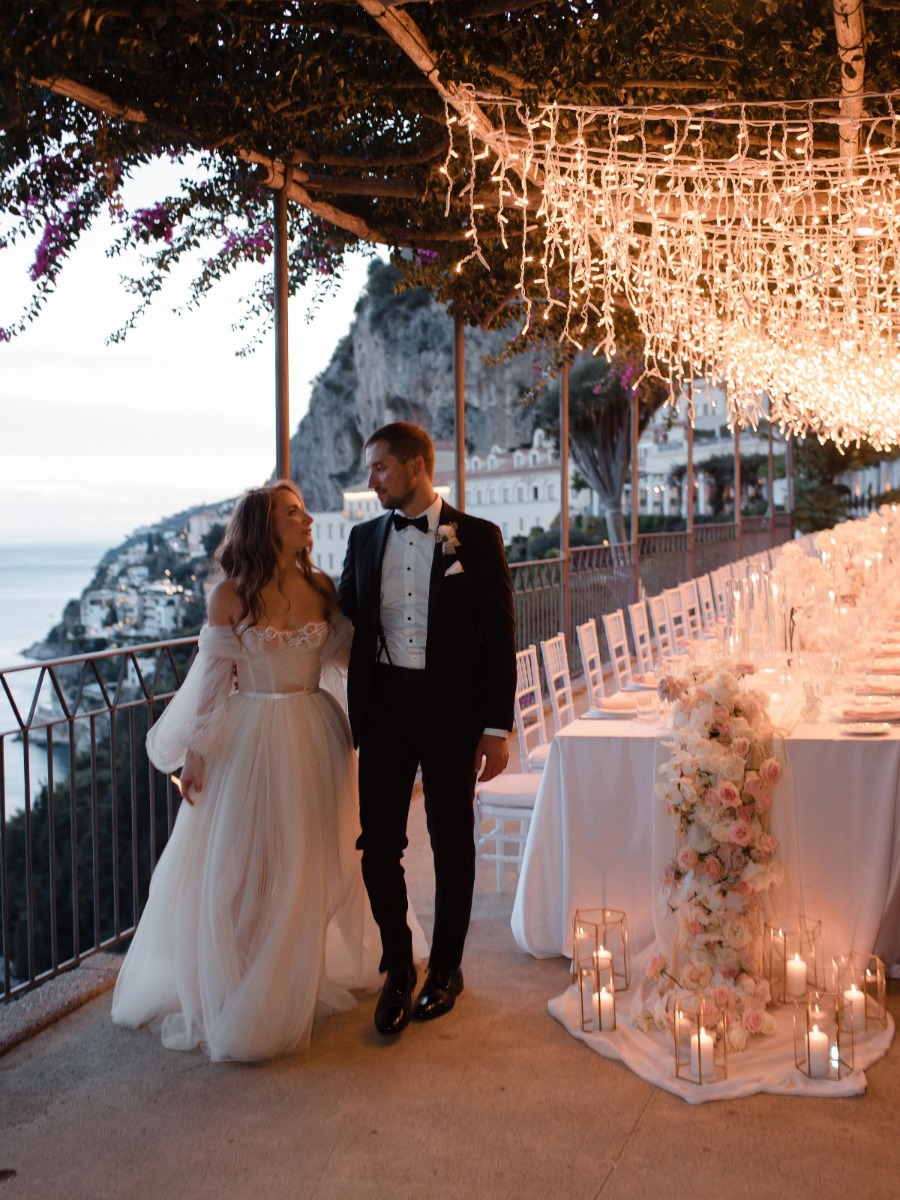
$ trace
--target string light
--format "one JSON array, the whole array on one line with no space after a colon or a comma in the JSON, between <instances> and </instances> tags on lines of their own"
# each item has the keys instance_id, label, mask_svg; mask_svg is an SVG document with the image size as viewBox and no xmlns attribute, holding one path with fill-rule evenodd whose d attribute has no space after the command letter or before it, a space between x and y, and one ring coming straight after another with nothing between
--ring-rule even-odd
<instances>
[{"instance_id":1,"label":"string light","mask_svg":"<svg viewBox=\"0 0 900 1200\"><path fill-rule=\"evenodd\" d=\"M755 426L767 416L786 431L832 438L842 447L864 438L881 448L900 443L900 126L892 96L865 96L865 113L854 126L859 153L853 161L841 156L839 136L847 124L834 101L622 107L543 105L532 107L498 95L461 88L462 159L467 159L470 226L479 258L474 193L478 158L493 154L488 184L496 189L502 213L521 214L520 283L530 325L534 289L566 312L561 338L577 346L587 337L608 356L615 352L614 311L625 301L634 312L646 344L646 370L669 381L673 404L683 395L683 384L701 376L726 387L729 423ZM490 131L475 133L475 105L492 119ZM528 241L528 232L539 232L543 247L538 261ZM559 290L559 266L568 272L569 289Z\"/></svg>"}]
</instances>

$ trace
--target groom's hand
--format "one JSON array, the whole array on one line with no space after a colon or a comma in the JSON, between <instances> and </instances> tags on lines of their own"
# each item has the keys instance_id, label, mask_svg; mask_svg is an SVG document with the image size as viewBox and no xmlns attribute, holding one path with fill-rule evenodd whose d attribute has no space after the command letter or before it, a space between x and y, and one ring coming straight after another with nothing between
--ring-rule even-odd
<instances>
[{"instance_id":1,"label":"groom's hand","mask_svg":"<svg viewBox=\"0 0 900 1200\"><path fill-rule=\"evenodd\" d=\"M476 779L480 782L486 782L498 775L504 770L508 762L509 756L508 741L506 737L487 734L483 734L476 747L475 758Z\"/></svg>"}]
</instances>

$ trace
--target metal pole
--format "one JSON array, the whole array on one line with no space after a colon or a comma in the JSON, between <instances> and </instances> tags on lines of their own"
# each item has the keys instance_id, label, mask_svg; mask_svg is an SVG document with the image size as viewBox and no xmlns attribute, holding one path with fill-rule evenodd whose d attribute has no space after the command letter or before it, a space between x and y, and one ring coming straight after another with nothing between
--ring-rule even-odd
<instances>
[{"instance_id":1,"label":"metal pole","mask_svg":"<svg viewBox=\"0 0 900 1200\"><path fill-rule=\"evenodd\" d=\"M774 494L774 438L771 417L771 398L769 404L768 449L768 516L770 524L770 547L776 547L776 528Z\"/></svg>"},{"instance_id":2,"label":"metal pole","mask_svg":"<svg viewBox=\"0 0 900 1200\"><path fill-rule=\"evenodd\" d=\"M695 497L694 482L694 436L693 413L693 381L689 383L690 406L690 413L687 432L687 486L688 490L686 512L686 522L688 541L688 579L693 579L695 575L694 518Z\"/></svg>"},{"instance_id":3,"label":"metal pole","mask_svg":"<svg viewBox=\"0 0 900 1200\"><path fill-rule=\"evenodd\" d=\"M740 429L739 424L735 420L734 433L734 500L735 508L736 556L738 560L743 557L742 548L741 492Z\"/></svg>"},{"instance_id":4,"label":"metal pole","mask_svg":"<svg viewBox=\"0 0 900 1200\"><path fill-rule=\"evenodd\" d=\"M560 552L562 560L561 577L561 629L568 643L571 624L570 617L570 556L569 533L569 364L563 363L560 379L559 423L560 429L559 444L561 497L560 520Z\"/></svg>"},{"instance_id":5,"label":"metal pole","mask_svg":"<svg viewBox=\"0 0 900 1200\"><path fill-rule=\"evenodd\" d=\"M631 528L633 583L633 599L636 603L640 598L639 528L639 481L638 446L640 433L639 422L639 401L637 390L632 390L632 482L631 493L632 497Z\"/></svg>"},{"instance_id":6,"label":"metal pole","mask_svg":"<svg viewBox=\"0 0 900 1200\"><path fill-rule=\"evenodd\" d=\"M461 319L458 315L454 320L454 370L455 392L455 460L456 482L456 507L463 513L466 509L465 456L465 362L464 353L465 347L464 326Z\"/></svg>"},{"instance_id":7,"label":"metal pole","mask_svg":"<svg viewBox=\"0 0 900 1200\"><path fill-rule=\"evenodd\" d=\"M276 413L275 424L276 446L276 478L290 478L289 374L288 351L289 342L288 325L288 244L287 189L292 172L291 163L285 163L285 184L274 192L274 300Z\"/></svg>"}]
</instances>

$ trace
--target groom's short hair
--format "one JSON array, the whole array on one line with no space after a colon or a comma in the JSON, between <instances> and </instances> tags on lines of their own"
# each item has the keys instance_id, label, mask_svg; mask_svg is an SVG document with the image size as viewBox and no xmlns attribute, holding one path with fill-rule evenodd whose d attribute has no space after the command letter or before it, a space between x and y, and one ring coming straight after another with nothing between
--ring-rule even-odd
<instances>
[{"instance_id":1,"label":"groom's short hair","mask_svg":"<svg viewBox=\"0 0 900 1200\"><path fill-rule=\"evenodd\" d=\"M433 478L435 457L434 445L427 431L419 425L409 422L400 421L388 424L378 429L370 435L365 444L365 450L378 441L382 441L386 444L390 453L403 463L416 456L422 456L425 471L429 478Z\"/></svg>"}]
</instances>

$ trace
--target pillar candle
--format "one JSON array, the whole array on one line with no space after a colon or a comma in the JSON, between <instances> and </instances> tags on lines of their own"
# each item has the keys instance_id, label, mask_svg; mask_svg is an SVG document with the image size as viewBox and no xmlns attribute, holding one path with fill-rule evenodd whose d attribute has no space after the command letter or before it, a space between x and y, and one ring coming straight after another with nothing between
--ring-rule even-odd
<instances>
[{"instance_id":1,"label":"pillar candle","mask_svg":"<svg viewBox=\"0 0 900 1200\"><path fill-rule=\"evenodd\" d=\"M714 1059L714 1038L702 1027L698 1033L691 1036L690 1050L691 1058L691 1070L694 1077L699 1080L709 1081L713 1073ZM826 1059L827 1057L827 1038L826 1043Z\"/></svg>"},{"instance_id":2,"label":"pillar candle","mask_svg":"<svg viewBox=\"0 0 900 1200\"><path fill-rule=\"evenodd\" d=\"M598 995L599 1007L599 1027L600 1031L612 1031L615 1027L615 1003L613 994L604 987L602 987Z\"/></svg>"},{"instance_id":3,"label":"pillar candle","mask_svg":"<svg viewBox=\"0 0 900 1200\"><path fill-rule=\"evenodd\" d=\"M812 1029L807 1036L807 1052L809 1075L814 1078L827 1078L829 1071L829 1043L827 1035L819 1029L818 1025L814 1024Z\"/></svg>"},{"instance_id":4,"label":"pillar candle","mask_svg":"<svg viewBox=\"0 0 900 1200\"><path fill-rule=\"evenodd\" d=\"M853 983L849 989L842 993L847 1006L844 1017L844 1028L856 1032L865 1030L866 998L865 994Z\"/></svg>"},{"instance_id":5,"label":"pillar candle","mask_svg":"<svg viewBox=\"0 0 900 1200\"><path fill-rule=\"evenodd\" d=\"M803 995L807 989L807 971L805 961L800 958L799 954L795 953L792 959L787 960L786 965L785 990L788 995L795 996Z\"/></svg>"}]
</instances>

